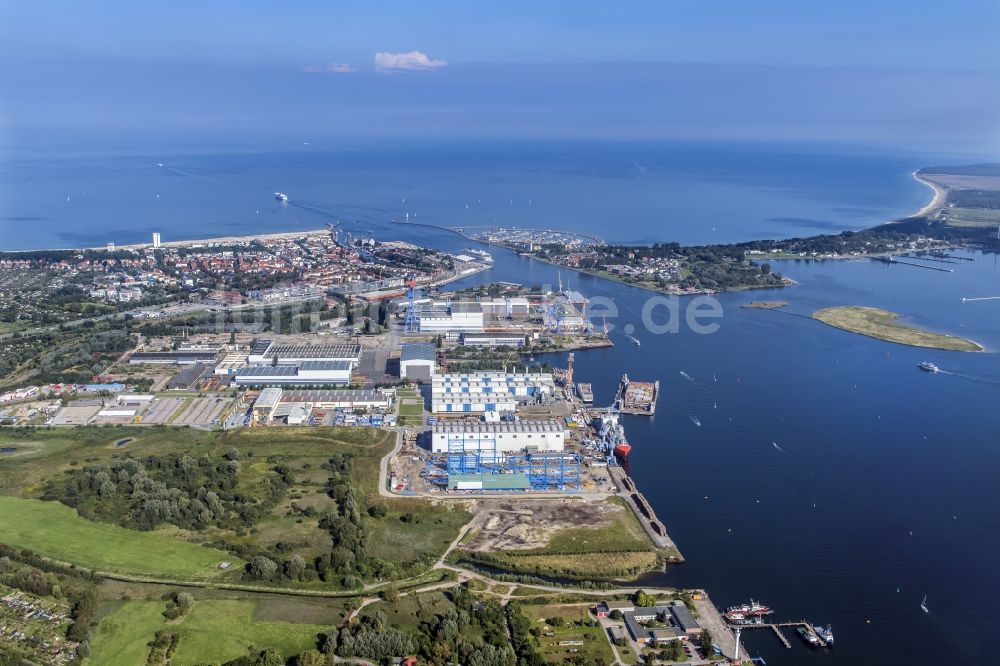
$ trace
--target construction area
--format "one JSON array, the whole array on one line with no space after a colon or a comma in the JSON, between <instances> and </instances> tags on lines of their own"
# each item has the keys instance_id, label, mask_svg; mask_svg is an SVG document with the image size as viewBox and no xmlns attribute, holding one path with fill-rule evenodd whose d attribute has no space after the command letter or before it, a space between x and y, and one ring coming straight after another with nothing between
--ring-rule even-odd
<instances>
[{"instance_id":1,"label":"construction area","mask_svg":"<svg viewBox=\"0 0 1000 666\"><path fill-rule=\"evenodd\" d=\"M564 530L583 527L592 528L612 525L628 510L618 504L606 502L588 502L577 500L563 499L559 500L520 500L516 502L500 500L483 500L479 507L470 533L475 535L463 544L464 548L471 551L490 552L513 550L534 550L546 547L554 536Z\"/></svg>"}]
</instances>

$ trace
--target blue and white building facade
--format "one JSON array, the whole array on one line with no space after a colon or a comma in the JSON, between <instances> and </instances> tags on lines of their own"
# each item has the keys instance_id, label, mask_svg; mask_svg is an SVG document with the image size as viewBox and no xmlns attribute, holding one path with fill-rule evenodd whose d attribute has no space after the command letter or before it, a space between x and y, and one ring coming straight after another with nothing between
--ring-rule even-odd
<instances>
[{"instance_id":1,"label":"blue and white building facade","mask_svg":"<svg viewBox=\"0 0 1000 666\"><path fill-rule=\"evenodd\" d=\"M474 414L492 412L513 412L519 404L538 404L550 398L556 392L553 377L550 373L523 374L496 372L474 373L447 373L438 375L433 378L431 394L431 412L438 414Z\"/></svg>"}]
</instances>

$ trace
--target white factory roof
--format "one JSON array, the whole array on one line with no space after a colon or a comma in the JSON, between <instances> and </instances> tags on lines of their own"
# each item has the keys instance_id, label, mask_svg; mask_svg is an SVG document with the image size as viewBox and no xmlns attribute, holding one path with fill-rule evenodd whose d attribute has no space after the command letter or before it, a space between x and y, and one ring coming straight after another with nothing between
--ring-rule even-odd
<instances>
[{"instance_id":1,"label":"white factory roof","mask_svg":"<svg viewBox=\"0 0 1000 666\"><path fill-rule=\"evenodd\" d=\"M528 421L522 421L517 422L485 423L480 422L472 423L456 423L440 424L433 426L433 433L457 434L466 433L503 434L510 433L556 433L565 432L566 428L556 420Z\"/></svg>"},{"instance_id":2,"label":"white factory roof","mask_svg":"<svg viewBox=\"0 0 1000 666\"><path fill-rule=\"evenodd\" d=\"M357 344L335 344L333 345L271 345L266 351L265 356L277 356L281 358L322 359L333 359L356 358L361 354L361 347Z\"/></svg>"},{"instance_id":3,"label":"white factory roof","mask_svg":"<svg viewBox=\"0 0 1000 666\"><path fill-rule=\"evenodd\" d=\"M254 366L237 369L236 376L241 377L290 377L298 375L298 368L295 366Z\"/></svg>"},{"instance_id":4,"label":"white factory roof","mask_svg":"<svg viewBox=\"0 0 1000 666\"><path fill-rule=\"evenodd\" d=\"M299 367L303 371L310 371L314 372L323 371L338 371L351 370L353 366L351 362L343 360L312 360L308 361L303 361Z\"/></svg>"},{"instance_id":5,"label":"white factory roof","mask_svg":"<svg viewBox=\"0 0 1000 666\"><path fill-rule=\"evenodd\" d=\"M516 402L520 399L524 399L531 396L518 396L508 392L454 392L450 393L444 392L436 392L434 395L434 403L449 403L480 402L490 403L501 402Z\"/></svg>"},{"instance_id":6,"label":"white factory roof","mask_svg":"<svg viewBox=\"0 0 1000 666\"><path fill-rule=\"evenodd\" d=\"M282 389L273 387L269 387L262 390L260 394L254 403L254 407L265 407L273 409L279 402L282 396Z\"/></svg>"},{"instance_id":7,"label":"white factory roof","mask_svg":"<svg viewBox=\"0 0 1000 666\"><path fill-rule=\"evenodd\" d=\"M389 399L389 395L379 390L365 389L303 389L301 390L285 390L282 395L282 402L309 402L314 403L341 400L372 401L383 401Z\"/></svg>"}]
</instances>

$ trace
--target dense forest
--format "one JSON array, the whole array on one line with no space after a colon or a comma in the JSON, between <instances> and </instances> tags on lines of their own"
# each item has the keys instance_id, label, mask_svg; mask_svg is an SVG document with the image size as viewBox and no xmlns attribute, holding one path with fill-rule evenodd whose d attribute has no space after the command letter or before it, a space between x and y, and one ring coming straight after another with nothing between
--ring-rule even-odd
<instances>
[{"instance_id":1,"label":"dense forest","mask_svg":"<svg viewBox=\"0 0 1000 666\"><path fill-rule=\"evenodd\" d=\"M131 529L151 530L165 523L196 530L214 527L233 529L251 527L280 500L293 481L288 470L280 465L275 465L251 486L240 482L240 453L233 448L218 459L205 454L195 458L188 455L154 456L138 459L128 457L108 464L94 464L70 473L61 489L51 480L46 488L45 499L58 499L89 519L110 521Z\"/></svg>"}]
</instances>

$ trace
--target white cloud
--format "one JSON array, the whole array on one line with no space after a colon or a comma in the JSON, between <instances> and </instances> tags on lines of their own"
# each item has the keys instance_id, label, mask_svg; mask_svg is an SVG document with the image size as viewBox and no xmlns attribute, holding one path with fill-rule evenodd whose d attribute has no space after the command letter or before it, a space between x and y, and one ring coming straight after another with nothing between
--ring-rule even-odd
<instances>
[{"instance_id":1,"label":"white cloud","mask_svg":"<svg viewBox=\"0 0 1000 666\"><path fill-rule=\"evenodd\" d=\"M347 63L333 62L321 67L313 66L308 66L304 68L304 71L308 73L350 73L358 71L354 67Z\"/></svg>"},{"instance_id":2,"label":"white cloud","mask_svg":"<svg viewBox=\"0 0 1000 666\"><path fill-rule=\"evenodd\" d=\"M374 59L376 70L381 72L398 70L399 71L413 71L438 69L446 66L447 62L443 60L432 60L425 54L419 51L412 51L405 53L376 52Z\"/></svg>"}]
</instances>

